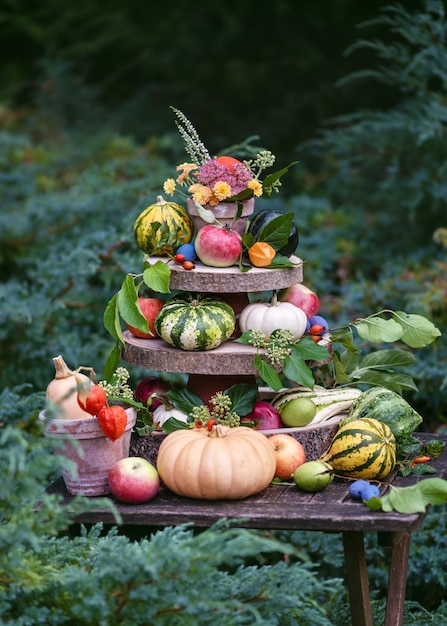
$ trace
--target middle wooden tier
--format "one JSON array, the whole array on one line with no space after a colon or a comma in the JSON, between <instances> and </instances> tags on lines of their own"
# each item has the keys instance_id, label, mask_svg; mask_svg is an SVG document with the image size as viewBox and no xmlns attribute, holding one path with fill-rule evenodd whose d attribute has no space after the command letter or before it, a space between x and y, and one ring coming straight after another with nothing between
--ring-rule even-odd
<instances>
[{"instance_id":1,"label":"middle wooden tier","mask_svg":"<svg viewBox=\"0 0 447 626\"><path fill-rule=\"evenodd\" d=\"M158 261L162 261L169 266L171 273L169 287L174 290L193 292L224 293L258 292L284 289L292 285L301 283L303 279L303 263L301 259L292 255L289 260L295 264L291 267L270 269L253 267L243 272L237 265L225 268L218 268L205 265L199 261L195 261L195 270L186 270L180 265L164 257L149 257L148 260L151 265Z\"/></svg>"},{"instance_id":2,"label":"middle wooden tier","mask_svg":"<svg viewBox=\"0 0 447 626\"><path fill-rule=\"evenodd\" d=\"M251 346L241 344L230 339L218 347L207 351L184 351L171 346L161 339L141 339L134 336L127 330L123 334L126 346L122 354L123 360L134 365L149 369L168 372L181 373L232 376L256 375L257 371L252 363L258 349Z\"/></svg>"}]
</instances>

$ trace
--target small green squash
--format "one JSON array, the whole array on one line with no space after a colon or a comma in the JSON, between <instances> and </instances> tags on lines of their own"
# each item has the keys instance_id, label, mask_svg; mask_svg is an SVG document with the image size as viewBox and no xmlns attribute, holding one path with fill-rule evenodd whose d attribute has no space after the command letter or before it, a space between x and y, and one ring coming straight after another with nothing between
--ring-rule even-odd
<instances>
[{"instance_id":1,"label":"small green squash","mask_svg":"<svg viewBox=\"0 0 447 626\"><path fill-rule=\"evenodd\" d=\"M331 465L336 473L358 479L375 480L380 480L386 477L393 469L396 464L396 443L395 438L389 426L375 419L365 418L347 423L339 427L326 454L321 459Z\"/></svg>"},{"instance_id":2,"label":"small green squash","mask_svg":"<svg viewBox=\"0 0 447 626\"><path fill-rule=\"evenodd\" d=\"M186 351L195 351L210 350L219 346L231 336L235 328L235 314L231 306L222 299L191 292L186 292L175 296L167 301L157 315L155 322L155 327L159 336L169 344Z\"/></svg>"},{"instance_id":3,"label":"small green squash","mask_svg":"<svg viewBox=\"0 0 447 626\"><path fill-rule=\"evenodd\" d=\"M180 245L190 242L193 238L194 228L193 222L186 209L174 202L166 202L162 196L157 196L157 202L148 206L137 218L134 224L134 235L137 246L149 255L160 256L172 255Z\"/></svg>"}]
</instances>

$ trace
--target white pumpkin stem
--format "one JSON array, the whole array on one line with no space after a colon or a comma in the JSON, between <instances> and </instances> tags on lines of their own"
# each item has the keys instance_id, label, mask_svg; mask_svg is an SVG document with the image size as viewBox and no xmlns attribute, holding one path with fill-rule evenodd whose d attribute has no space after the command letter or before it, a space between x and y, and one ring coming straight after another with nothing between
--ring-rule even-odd
<instances>
[{"instance_id":1,"label":"white pumpkin stem","mask_svg":"<svg viewBox=\"0 0 447 626\"><path fill-rule=\"evenodd\" d=\"M277 291L274 291L272 295L271 301L270 302L271 306L278 306Z\"/></svg>"},{"instance_id":2,"label":"white pumpkin stem","mask_svg":"<svg viewBox=\"0 0 447 626\"><path fill-rule=\"evenodd\" d=\"M160 206L161 206L168 203L164 200L163 196L159 195L158 197L157 195L157 200L156 204Z\"/></svg>"}]
</instances>

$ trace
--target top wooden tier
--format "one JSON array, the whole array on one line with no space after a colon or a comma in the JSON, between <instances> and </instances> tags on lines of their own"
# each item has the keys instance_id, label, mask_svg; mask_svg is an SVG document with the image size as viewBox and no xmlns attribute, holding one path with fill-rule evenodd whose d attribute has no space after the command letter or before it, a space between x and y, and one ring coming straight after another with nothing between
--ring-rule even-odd
<instances>
[{"instance_id":1,"label":"top wooden tier","mask_svg":"<svg viewBox=\"0 0 447 626\"><path fill-rule=\"evenodd\" d=\"M283 289L303 281L303 263L301 259L295 256L290 256L290 262L297 264L293 267L273 269L258 268L252 267L248 272L242 272L237 265L226 268L217 268L204 265L199 261L195 262L195 270L186 270L180 265L163 257L150 257L148 261L152 264L159 260L168 264L171 270L170 283L170 288L174 290L193 292L222 293L241 293L258 292Z\"/></svg>"}]
</instances>

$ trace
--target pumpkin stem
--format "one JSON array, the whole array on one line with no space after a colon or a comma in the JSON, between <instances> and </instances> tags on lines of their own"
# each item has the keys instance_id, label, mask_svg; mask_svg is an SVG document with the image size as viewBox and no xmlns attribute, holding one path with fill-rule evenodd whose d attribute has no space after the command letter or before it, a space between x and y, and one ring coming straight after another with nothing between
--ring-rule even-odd
<instances>
[{"instance_id":1,"label":"pumpkin stem","mask_svg":"<svg viewBox=\"0 0 447 626\"><path fill-rule=\"evenodd\" d=\"M159 195L158 197L157 195L157 200L156 204L161 206L162 205L167 204L163 197L164 196Z\"/></svg>"},{"instance_id":2,"label":"pumpkin stem","mask_svg":"<svg viewBox=\"0 0 447 626\"><path fill-rule=\"evenodd\" d=\"M209 437L214 438L220 438L225 437L230 429L230 427L222 425L223 424L214 424L212 428L208 435Z\"/></svg>"},{"instance_id":3,"label":"pumpkin stem","mask_svg":"<svg viewBox=\"0 0 447 626\"><path fill-rule=\"evenodd\" d=\"M53 362L55 367L55 379L63 379L68 377L73 376L74 372L70 370L68 366L61 355L53 358Z\"/></svg>"},{"instance_id":4,"label":"pumpkin stem","mask_svg":"<svg viewBox=\"0 0 447 626\"><path fill-rule=\"evenodd\" d=\"M272 297L270 302L271 306L278 306L277 291L275 291L277 290L273 291Z\"/></svg>"}]
</instances>

